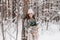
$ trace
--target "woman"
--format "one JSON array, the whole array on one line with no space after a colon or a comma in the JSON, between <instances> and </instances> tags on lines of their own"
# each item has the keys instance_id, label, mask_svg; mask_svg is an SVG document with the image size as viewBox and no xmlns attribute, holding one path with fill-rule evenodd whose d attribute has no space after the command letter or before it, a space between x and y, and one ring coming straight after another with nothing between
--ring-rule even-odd
<instances>
[{"instance_id":1,"label":"woman","mask_svg":"<svg viewBox=\"0 0 60 40\"><path fill-rule=\"evenodd\" d=\"M33 10L30 8L28 11L27 17L27 21L26 21L25 25L28 31L27 30L28 35L27 36L27 40L38 40L37 37L38 28L37 25L34 14Z\"/></svg>"}]
</instances>

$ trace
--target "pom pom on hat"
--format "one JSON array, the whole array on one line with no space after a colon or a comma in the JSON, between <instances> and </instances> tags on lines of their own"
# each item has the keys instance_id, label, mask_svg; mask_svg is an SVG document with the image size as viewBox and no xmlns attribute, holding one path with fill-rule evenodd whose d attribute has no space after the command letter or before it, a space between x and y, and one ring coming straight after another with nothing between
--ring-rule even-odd
<instances>
[{"instance_id":1,"label":"pom pom on hat","mask_svg":"<svg viewBox=\"0 0 60 40\"><path fill-rule=\"evenodd\" d=\"M34 12L32 8L28 9L28 14L32 13L33 15L34 13Z\"/></svg>"},{"instance_id":2,"label":"pom pom on hat","mask_svg":"<svg viewBox=\"0 0 60 40\"><path fill-rule=\"evenodd\" d=\"M57 13L60 15L60 12Z\"/></svg>"}]
</instances>

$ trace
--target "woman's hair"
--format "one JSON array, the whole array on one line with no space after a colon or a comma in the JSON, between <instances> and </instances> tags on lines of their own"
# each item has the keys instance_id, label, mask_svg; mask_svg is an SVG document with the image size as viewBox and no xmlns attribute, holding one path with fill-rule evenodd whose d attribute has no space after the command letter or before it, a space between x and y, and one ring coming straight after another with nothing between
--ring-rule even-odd
<instances>
[{"instance_id":1,"label":"woman's hair","mask_svg":"<svg viewBox=\"0 0 60 40\"><path fill-rule=\"evenodd\" d=\"M26 14L25 20L26 19L30 19L29 14ZM35 19L35 15L34 14L32 18Z\"/></svg>"}]
</instances>

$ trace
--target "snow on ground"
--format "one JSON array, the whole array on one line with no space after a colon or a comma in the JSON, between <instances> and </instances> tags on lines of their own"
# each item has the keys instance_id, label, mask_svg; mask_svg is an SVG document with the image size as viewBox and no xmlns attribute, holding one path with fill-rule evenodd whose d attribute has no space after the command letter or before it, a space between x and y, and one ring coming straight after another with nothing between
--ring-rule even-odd
<instances>
[{"instance_id":1,"label":"snow on ground","mask_svg":"<svg viewBox=\"0 0 60 40\"><path fill-rule=\"evenodd\" d=\"M53 34L48 34L47 32L42 35L40 35L38 40L60 40L60 32Z\"/></svg>"},{"instance_id":2,"label":"snow on ground","mask_svg":"<svg viewBox=\"0 0 60 40\"><path fill-rule=\"evenodd\" d=\"M12 22L11 22L7 21L9 22L5 21L3 25L4 26L4 30L5 40L16 40L16 34L17 30L16 27L17 29L17 24L16 24ZM22 20L21 18L19 22L18 20L18 33L17 40L21 40L22 32ZM1 28L2 26L0 24L0 40L4 40L1 38L3 38Z\"/></svg>"},{"instance_id":3,"label":"snow on ground","mask_svg":"<svg viewBox=\"0 0 60 40\"><path fill-rule=\"evenodd\" d=\"M54 24L50 22L48 25L48 30L46 30L46 26L47 25L43 25L45 28L44 27L42 31L41 29L43 28L41 28L42 26L39 28L39 33L38 31L39 37L38 35L38 40L60 40L60 33L59 29L60 25L59 25L55 23Z\"/></svg>"},{"instance_id":4,"label":"snow on ground","mask_svg":"<svg viewBox=\"0 0 60 40\"><path fill-rule=\"evenodd\" d=\"M60 40L60 31L59 30L60 29L60 23L58 22L57 23L51 23L51 22L48 23L48 30L46 30L46 27L47 27L46 23L43 23L41 24L41 23L38 25L39 28L38 30L38 40ZM22 33L21 32L22 32L22 20L19 21L19 23L18 23L18 40L21 40L21 37L22 35L21 35ZM10 28L10 30L8 29L7 31L9 30L9 32L14 38L16 35L15 35L16 31L14 32L15 27L16 28L15 24L13 22L12 25L9 26L15 26L11 28L11 27L9 27ZM6 34L6 40L16 40L11 38L12 37L7 34L7 32L4 33ZM0 25L0 40L2 40L1 25ZM4 25L4 29L6 29L8 26ZM9 37L7 38L7 37ZM10 23L11 24L11 23ZM12 34L13 34L13 35Z\"/></svg>"},{"instance_id":5,"label":"snow on ground","mask_svg":"<svg viewBox=\"0 0 60 40\"><path fill-rule=\"evenodd\" d=\"M1 24L0 27L0 40L3 40L1 30L2 32L1 28Z\"/></svg>"}]
</instances>

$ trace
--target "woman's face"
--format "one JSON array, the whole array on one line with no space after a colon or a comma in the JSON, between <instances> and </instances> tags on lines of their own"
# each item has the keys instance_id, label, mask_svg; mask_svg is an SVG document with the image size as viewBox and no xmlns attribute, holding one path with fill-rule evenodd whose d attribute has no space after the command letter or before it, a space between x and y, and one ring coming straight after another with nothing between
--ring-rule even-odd
<instances>
[{"instance_id":1,"label":"woman's face","mask_svg":"<svg viewBox=\"0 0 60 40\"><path fill-rule=\"evenodd\" d=\"M32 18L33 16L32 12L31 14L30 12L29 17Z\"/></svg>"}]
</instances>

